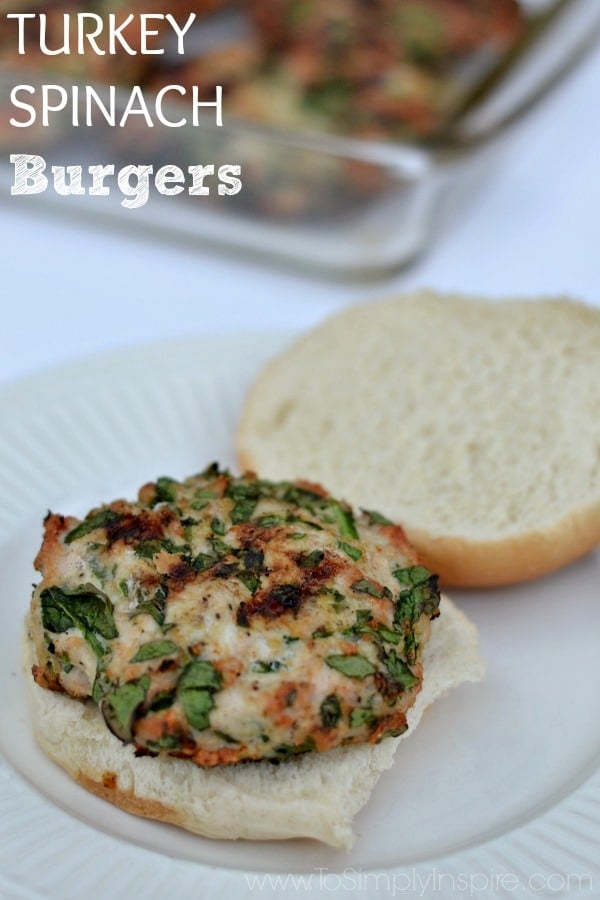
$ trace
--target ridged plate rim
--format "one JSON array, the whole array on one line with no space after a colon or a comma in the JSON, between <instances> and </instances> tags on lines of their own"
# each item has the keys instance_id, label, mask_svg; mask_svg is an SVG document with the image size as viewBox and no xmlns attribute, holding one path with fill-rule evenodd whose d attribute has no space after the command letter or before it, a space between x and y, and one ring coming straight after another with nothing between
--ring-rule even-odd
<instances>
[{"instance_id":1,"label":"ridged plate rim","mask_svg":"<svg viewBox=\"0 0 600 900\"><path fill-rule=\"evenodd\" d=\"M4 760L0 760L0 799L2 803L0 897L58 899L59 892L39 893L31 876L43 866L55 867L54 880L63 875L66 883L79 876L81 852L107 853L112 864L100 887L86 884L86 897L157 897L177 883L179 898L199 897L198 885L210 886L210 897L273 897L282 896L281 888L267 882L259 891L251 889L240 871L167 857L123 842L79 822L43 798L18 776ZM201 367L202 378L209 379L214 371L229 366L233 375L240 377L244 390L261 364L278 351L293 337L288 333L251 333L192 337L117 349L50 368L0 386L0 421L11 424L40 413L44 398L59 398L61 391L83 391L109 370L113 380L136 384L145 383L149 370L154 381L162 371L185 373L195 360ZM600 773L596 770L555 805L525 822L516 822L514 828L497 838L469 846L453 855L415 864L410 875L425 879L435 865L443 864L443 872L460 874L481 872L524 871L526 866L566 871L594 870L596 849L600 844ZM506 896L567 897L585 896L581 891L481 891L476 894L477 898ZM39 507L33 499L18 508L21 518L11 518L10 528L0 522L0 542L8 539ZM313 881L307 889L297 882L285 890L293 896L330 894L328 886ZM0 467L0 508L10 501L14 486ZM66 834L77 844L77 853L63 855ZM417 896L437 898L442 894L423 888ZM340 879L336 891L341 895L353 893ZM375 896L378 890L365 885L359 896ZM407 870L391 868L388 874L402 877ZM153 883L140 890L151 870ZM406 897L405 880L399 889ZM78 891L88 879L82 878Z\"/></svg>"}]
</instances>

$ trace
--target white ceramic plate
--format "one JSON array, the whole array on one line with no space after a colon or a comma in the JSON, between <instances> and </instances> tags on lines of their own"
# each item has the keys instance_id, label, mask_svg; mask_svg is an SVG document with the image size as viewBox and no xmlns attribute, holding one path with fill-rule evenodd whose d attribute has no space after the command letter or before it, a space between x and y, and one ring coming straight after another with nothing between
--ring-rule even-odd
<instances>
[{"instance_id":1,"label":"white ceramic plate","mask_svg":"<svg viewBox=\"0 0 600 900\"><path fill-rule=\"evenodd\" d=\"M358 840L349 854L308 841L268 842L211 842L171 827L131 816L86 793L39 752L30 733L19 653L20 633L34 575L31 563L40 541L42 519L47 509L77 514L122 494L134 497L137 486L164 473L183 478L215 459L234 467L233 432L245 390L261 363L285 342L277 336L235 336L149 346L95 358L28 379L0 390L0 659L3 708L0 748L6 763L0 763L0 896L54 898L159 898L325 896L336 893L414 897L593 897L599 895L600 779L597 769L600 741L600 701L598 663L600 557L596 553L550 578L514 589L456 594L457 601L479 626L489 672L483 684L463 686L433 708L410 741L400 746L394 767L381 778L370 801L355 821Z\"/></svg>"}]
</instances>

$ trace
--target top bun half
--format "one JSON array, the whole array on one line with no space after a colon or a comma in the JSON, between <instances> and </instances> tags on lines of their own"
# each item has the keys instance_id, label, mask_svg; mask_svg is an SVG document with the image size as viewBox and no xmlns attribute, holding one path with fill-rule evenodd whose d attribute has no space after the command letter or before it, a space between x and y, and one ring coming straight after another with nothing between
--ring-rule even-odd
<instances>
[{"instance_id":1,"label":"top bun half","mask_svg":"<svg viewBox=\"0 0 600 900\"><path fill-rule=\"evenodd\" d=\"M296 341L262 371L248 395L236 441L241 464L271 478L311 477L355 505L376 509L401 524L427 566L440 575L444 583L459 586L497 586L539 577L586 554L600 542L600 311L566 299L508 300L500 302L423 291L390 300L347 308Z\"/></svg>"}]
</instances>

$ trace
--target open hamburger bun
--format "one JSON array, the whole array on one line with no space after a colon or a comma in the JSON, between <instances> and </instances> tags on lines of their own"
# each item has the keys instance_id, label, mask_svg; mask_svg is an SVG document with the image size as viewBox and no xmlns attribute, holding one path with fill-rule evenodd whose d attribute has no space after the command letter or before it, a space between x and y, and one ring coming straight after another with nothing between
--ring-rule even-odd
<instances>
[{"instance_id":1,"label":"open hamburger bun","mask_svg":"<svg viewBox=\"0 0 600 900\"><path fill-rule=\"evenodd\" d=\"M420 291L397 299L349 308L303 336L263 370L247 399L237 441L240 464L272 478L292 478L306 472L355 505L374 507L402 525L427 566L447 584L466 586L495 586L535 578L571 562L600 543L600 311L565 299L497 302Z\"/></svg>"},{"instance_id":2,"label":"open hamburger bun","mask_svg":"<svg viewBox=\"0 0 600 900\"><path fill-rule=\"evenodd\" d=\"M381 773L392 765L397 745L415 729L426 708L452 688L464 682L481 680L484 667L479 653L476 627L446 598L442 599L440 616L432 624L431 637L424 651L424 685L408 715L409 730L400 737L384 739L380 744L347 746L324 753L310 752L275 766L269 762L247 763L203 769L189 761L168 757L136 757L132 745L124 744L109 731L97 707L37 686L29 674L33 661L33 645L28 638L25 643L25 661L35 735L42 750L87 789L131 813L177 825L211 838L279 839L310 836L338 848L349 848L353 841L352 818L366 802Z\"/></svg>"}]
</instances>

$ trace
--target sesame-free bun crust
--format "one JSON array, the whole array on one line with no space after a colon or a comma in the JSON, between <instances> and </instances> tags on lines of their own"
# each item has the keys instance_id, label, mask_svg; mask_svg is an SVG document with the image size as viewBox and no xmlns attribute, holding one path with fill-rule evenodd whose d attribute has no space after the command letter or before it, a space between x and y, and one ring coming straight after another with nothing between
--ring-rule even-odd
<instances>
[{"instance_id":1,"label":"sesame-free bun crust","mask_svg":"<svg viewBox=\"0 0 600 900\"><path fill-rule=\"evenodd\" d=\"M491 301L423 291L401 297L345 309L296 341L262 371L247 398L236 442L241 465L273 478L312 477L355 505L376 509L401 524L425 563L448 585L487 587L537 578L586 554L600 541L600 310L565 299Z\"/></svg>"},{"instance_id":2,"label":"sesame-free bun crust","mask_svg":"<svg viewBox=\"0 0 600 900\"><path fill-rule=\"evenodd\" d=\"M347 746L324 753L311 752L275 766L268 762L246 763L202 769L192 762L168 757L136 757L132 746L123 744L108 730L96 706L38 686L29 674L35 653L30 639L25 640L25 663L35 735L41 749L88 790L128 812L176 825L210 838L281 839L307 836L341 848L349 848L353 842L352 819L366 802L381 773L392 765L397 745L414 730L428 705L464 681L479 681L483 674L476 629L447 598L442 598L441 616L432 623L432 635L424 651L424 683L414 706L408 712L409 729L402 737L384 739L380 744Z\"/></svg>"}]
</instances>

